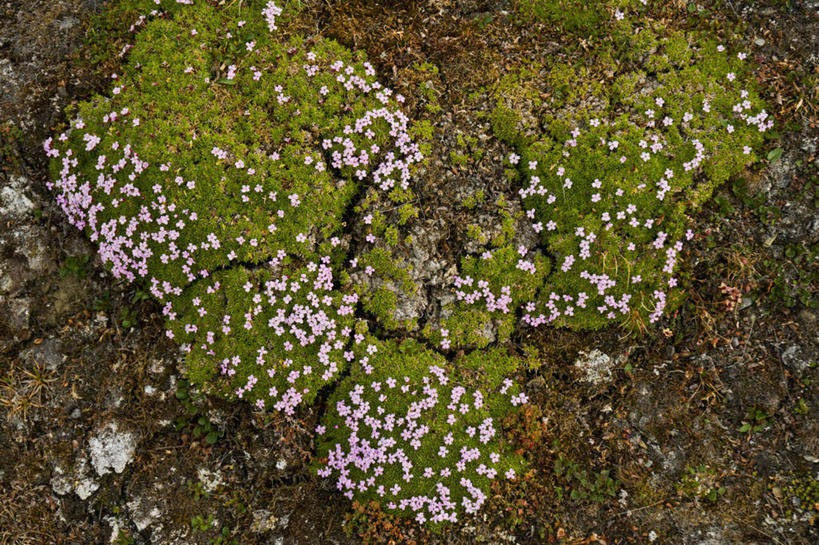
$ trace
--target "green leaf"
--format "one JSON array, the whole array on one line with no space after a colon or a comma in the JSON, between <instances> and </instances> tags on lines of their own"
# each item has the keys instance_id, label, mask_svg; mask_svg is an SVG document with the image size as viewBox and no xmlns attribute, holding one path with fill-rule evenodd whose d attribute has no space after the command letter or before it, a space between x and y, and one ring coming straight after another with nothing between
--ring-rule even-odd
<instances>
[{"instance_id":1,"label":"green leaf","mask_svg":"<svg viewBox=\"0 0 819 545\"><path fill-rule=\"evenodd\" d=\"M225 85L236 85L236 81L225 78L221 78L215 82L218 84Z\"/></svg>"},{"instance_id":2,"label":"green leaf","mask_svg":"<svg viewBox=\"0 0 819 545\"><path fill-rule=\"evenodd\" d=\"M738 431L742 433L743 433L747 432L751 430L751 425L748 423L744 423L739 429Z\"/></svg>"},{"instance_id":3,"label":"green leaf","mask_svg":"<svg viewBox=\"0 0 819 545\"><path fill-rule=\"evenodd\" d=\"M723 215L728 215L733 214L735 210L729 200L722 196L718 196L713 200L718 204L721 211Z\"/></svg>"},{"instance_id":4,"label":"green leaf","mask_svg":"<svg viewBox=\"0 0 819 545\"><path fill-rule=\"evenodd\" d=\"M782 155L784 149L780 148L776 148L772 150L767 154L767 159L772 163L776 162Z\"/></svg>"},{"instance_id":5,"label":"green leaf","mask_svg":"<svg viewBox=\"0 0 819 545\"><path fill-rule=\"evenodd\" d=\"M211 445L215 444L218 440L219 436L218 432L214 431L211 431L211 432L207 434L206 439L207 443Z\"/></svg>"}]
</instances>

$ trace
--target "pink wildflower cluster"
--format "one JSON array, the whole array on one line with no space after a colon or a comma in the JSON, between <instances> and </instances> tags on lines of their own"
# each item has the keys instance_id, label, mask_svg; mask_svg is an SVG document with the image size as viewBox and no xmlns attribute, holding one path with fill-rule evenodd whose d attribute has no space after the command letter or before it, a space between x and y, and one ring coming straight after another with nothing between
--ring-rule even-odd
<instances>
[{"instance_id":1,"label":"pink wildflower cluster","mask_svg":"<svg viewBox=\"0 0 819 545\"><path fill-rule=\"evenodd\" d=\"M349 182L370 183L384 191L408 186L411 167L423 157L409 135L409 120L399 108L403 98L377 82L372 65L330 58L324 45L315 52L293 46L267 59L261 37L227 68L226 79L237 92L253 93L256 86L268 84L273 93L275 115L295 124L308 108L323 109L341 126L325 129L313 149L294 145L295 134L279 138L278 149L260 153L258 142L238 143L229 138L199 145L199 128L186 135L199 166L191 172L182 166L191 160L181 153L145 160L140 142L151 141L143 124L130 110L130 93L145 83L118 79L114 98L83 110L93 124L76 117L70 130L43 143L46 155L61 166L57 177L49 186L70 222L99 244L99 254L116 278L146 282L152 295L161 303L168 325L167 336L179 342L191 361L211 362L232 385L233 394L261 406L291 413L298 404L312 400L318 390L351 364L343 349L358 342L351 334L358 294L341 294L330 263L343 243L327 226L337 229L341 220L316 210L343 211L343 199L350 194ZM184 62L172 70L182 79L181 93L201 86L201 74ZM282 10L269 1L262 15L273 30ZM206 38L192 32L189 39L207 48ZM342 104L325 102L329 96L345 98ZM219 217L223 210L237 211L229 217Z\"/></svg>"},{"instance_id":2,"label":"pink wildflower cluster","mask_svg":"<svg viewBox=\"0 0 819 545\"><path fill-rule=\"evenodd\" d=\"M282 8L278 7L273 0L268 1L263 10L262 13L268 26L270 32L277 30L276 22L276 18L282 14Z\"/></svg>"},{"instance_id":3,"label":"pink wildflower cluster","mask_svg":"<svg viewBox=\"0 0 819 545\"><path fill-rule=\"evenodd\" d=\"M404 363L394 367L379 357L375 373L349 382L342 395L335 396L328 421L338 423L332 427L321 425L317 430L319 441L326 442L327 464L318 470L319 477L336 477L338 489L349 498L373 498L390 510L399 512L422 523L456 522L460 512L475 514L487 500L487 483L501 475L512 480L517 475L508 454L502 455L496 440L499 430L487 407L504 403L514 406L528 402L508 378L500 388L491 390L468 389L460 384L451 367L438 357L439 364L433 363L426 367L416 362L430 356L410 353L413 363L406 362L405 374L401 373ZM384 356L396 357L391 349L385 347Z\"/></svg>"},{"instance_id":4,"label":"pink wildflower cluster","mask_svg":"<svg viewBox=\"0 0 819 545\"><path fill-rule=\"evenodd\" d=\"M562 325L574 323L574 317L581 308L586 316L596 314L593 324L622 318L634 312L645 313L649 323L661 319L667 304L669 290L678 284L674 272L684 240L678 218L668 213L683 196L679 194L702 176L712 155L718 154L713 131L724 130L728 136L734 131L732 123L741 122L759 133L769 130L772 122L764 109L753 115L748 90L728 88L722 91L727 96L739 96L731 111L720 112L725 129L710 126L713 116L708 98L703 101L699 110L687 111L682 115L688 137L682 145L671 145L679 131L671 111L673 98L656 95L640 120L610 122L605 119L590 119L586 128L578 126L571 131L559 152L548 156L551 162L539 165L537 160L530 160L528 182L519 192L529 211L533 229L542 234L555 258L556 269L548 281L549 287L538 300L523 303L523 322L531 327L554 322ZM595 157L595 163L614 165L598 172L588 172L589 157ZM751 134L743 148L745 155L749 154ZM579 209L577 217L566 212L571 209ZM658 165L667 165L659 176ZM687 156L691 159L675 160Z\"/></svg>"},{"instance_id":5,"label":"pink wildflower cluster","mask_svg":"<svg viewBox=\"0 0 819 545\"><path fill-rule=\"evenodd\" d=\"M492 312L498 311L507 314L512 311L509 306L512 302L510 286L503 286L500 291L500 296L495 296L490 289L489 284L486 280L479 280L475 283L474 279L468 276L464 278L456 276L454 281L455 293L456 299L467 304L474 304L481 300L485 301L487 311ZM474 283L477 289L468 291L461 288L472 288Z\"/></svg>"},{"instance_id":6,"label":"pink wildflower cluster","mask_svg":"<svg viewBox=\"0 0 819 545\"><path fill-rule=\"evenodd\" d=\"M293 275L282 274L276 275L262 268L256 275L246 276L235 271L219 271L187 291L186 296L195 295L188 306L186 300L172 295L168 298L157 282L151 288L158 288L160 301L168 301L162 309L168 324L168 336L182 343L183 350L196 361L212 359L221 362L219 371L237 385L233 393L239 398L255 400L259 408L271 408L291 414L298 404L313 397L316 388L333 381L348 364L344 356L344 349L351 339L352 323L348 308L358 300L355 294L344 296L344 305L340 305L329 257L325 256ZM243 361L241 356L235 354L234 339L240 335L246 343L242 353L256 354L252 361ZM241 288L232 292L225 289L242 281ZM275 259L280 262L288 258L282 251ZM236 307L247 309L239 317L235 311ZM270 269L278 268L269 264Z\"/></svg>"}]
</instances>

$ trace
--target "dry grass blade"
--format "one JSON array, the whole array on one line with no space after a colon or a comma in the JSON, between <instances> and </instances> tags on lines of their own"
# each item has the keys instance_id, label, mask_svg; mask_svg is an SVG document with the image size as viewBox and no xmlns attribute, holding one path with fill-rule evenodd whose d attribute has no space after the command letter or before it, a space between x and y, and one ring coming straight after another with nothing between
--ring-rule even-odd
<instances>
[{"instance_id":1,"label":"dry grass blade","mask_svg":"<svg viewBox=\"0 0 819 545\"><path fill-rule=\"evenodd\" d=\"M0 379L0 406L6 408L8 422L18 417L25 423L28 419L28 411L33 408L42 408L42 400L44 391L50 383L54 381L53 372L49 371L38 362L34 363L31 369L27 369L21 366L19 360L15 360L7 374Z\"/></svg>"}]
</instances>

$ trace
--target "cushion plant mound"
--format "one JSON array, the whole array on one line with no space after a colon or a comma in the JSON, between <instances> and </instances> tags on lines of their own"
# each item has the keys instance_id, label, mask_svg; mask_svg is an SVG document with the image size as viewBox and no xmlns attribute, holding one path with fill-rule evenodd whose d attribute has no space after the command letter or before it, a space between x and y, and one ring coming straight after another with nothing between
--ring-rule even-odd
<instances>
[{"instance_id":1,"label":"cushion plant mound","mask_svg":"<svg viewBox=\"0 0 819 545\"><path fill-rule=\"evenodd\" d=\"M401 98L379 84L371 66L332 41L292 39L283 44L270 32L273 2L253 13L230 6L220 9L203 4L176 9L175 16L159 12L138 35L122 75L117 76L111 96L81 104L69 130L44 145L53 159L54 191L69 220L100 244L100 255L116 277L147 282L167 318L169 336L182 344L191 378L199 385L207 385L267 407L290 411L300 402L308 402L347 365L341 354L350 334L357 294L341 294L336 268L343 259L342 217L365 182L384 192L407 187L410 168L421 156L407 134L408 119L398 110ZM213 381L217 374L225 374L225 382Z\"/></svg>"},{"instance_id":2,"label":"cushion plant mound","mask_svg":"<svg viewBox=\"0 0 819 545\"><path fill-rule=\"evenodd\" d=\"M396 343L367 339L355 351L365 353L332 395L322 424L318 429L318 454L323 463L317 474L337 478L338 489L352 499L378 501L385 510L437 526L447 521L456 522L459 513L475 513L486 500L491 481L497 477L515 478L524 466L523 459L510 453L500 438L499 423L517 406L526 402L526 397L509 377L515 370L518 361L499 348L485 352L478 351L451 363L412 340Z\"/></svg>"},{"instance_id":3,"label":"cushion plant mound","mask_svg":"<svg viewBox=\"0 0 819 545\"><path fill-rule=\"evenodd\" d=\"M597 62L609 71L609 78L600 79L585 68L558 63L551 67L528 68L498 84L498 106L492 116L496 133L517 148L507 161L519 171L523 181L519 193L533 228L540 234L542 247L553 262L552 271L536 296L522 302L523 322L531 326L546 324L591 330L616 322L633 331L643 331L670 310L681 299L676 271L684 241L692 237L686 215L703 205L714 189L758 159L755 154L772 124L757 93L743 53L732 53L702 33L673 30L663 20L653 19L647 2L612 2L615 13L605 26L607 38L594 49ZM507 97L521 95L532 101L533 91L544 83L551 97L541 105L544 134L534 138L516 130L520 118L507 103ZM564 2L541 0L528 3L548 11ZM491 277L486 273L475 278L486 281Z\"/></svg>"},{"instance_id":4,"label":"cushion plant mound","mask_svg":"<svg viewBox=\"0 0 819 545\"><path fill-rule=\"evenodd\" d=\"M617 320L631 329L642 330L662 317L671 299L677 299L675 271L687 232L687 213L697 208L710 196L714 188L755 160L750 151L760 145L770 122L755 93L735 78L744 71L741 63L711 41L701 41L680 54L679 36L649 41L657 59L649 57L659 86L642 95L616 95L625 113L596 117L595 112L584 113L568 123L555 122L550 135L523 151L522 165L528 182L521 191L526 208L534 211L535 224L555 261L554 270L536 302L527 304L525 319L531 326L546 322L578 328L596 328Z\"/></svg>"}]
</instances>

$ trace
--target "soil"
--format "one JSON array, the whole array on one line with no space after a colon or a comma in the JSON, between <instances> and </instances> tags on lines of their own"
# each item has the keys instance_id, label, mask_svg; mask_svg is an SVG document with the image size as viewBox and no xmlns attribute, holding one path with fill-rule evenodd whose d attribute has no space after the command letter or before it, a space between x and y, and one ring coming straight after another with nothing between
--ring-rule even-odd
<instances>
[{"instance_id":1,"label":"soil","mask_svg":"<svg viewBox=\"0 0 819 545\"><path fill-rule=\"evenodd\" d=\"M688 302L646 337L629 337L615 327L588 334L555 329L517 331L509 348L538 347L540 360L522 377L533 402L530 410L507 428L531 462L532 470L518 486L498 488L480 516L438 534L349 502L309 471L320 404L292 416L255 414L250 408L190 392L179 370L179 349L165 338L161 316L137 287L115 281L101 264L92 245L63 218L44 187L49 175L41 143L64 118L63 108L101 90L117 63L98 63L89 51L96 19L108 3L97 0L1 0L0 5L0 420L0 544L122 544L498 543L819 544L819 329L817 309L819 221L815 193L819 183L819 3L806 0L725 1L724 28L743 27L743 39L758 64L760 85L776 116L781 156L717 191L721 198L694 217L698 236L685 261ZM536 55L560 54L560 44L542 39L543 28L516 24L511 0L315 1L285 30L329 36L352 48L364 49L388 84L405 95L410 118L430 118L422 88L433 88L439 105L429 166L416 182L423 215L416 258L435 267L416 267L424 288L417 299L404 302L406 315L434 324L446 294L446 275L468 246L462 200L482 189L489 201L510 191L501 164L511 150L491 135L485 105L468 94ZM456 166L449 159L460 134L476 136L484 153ZM418 69L419 62L438 66L437 74Z\"/></svg>"}]
</instances>

